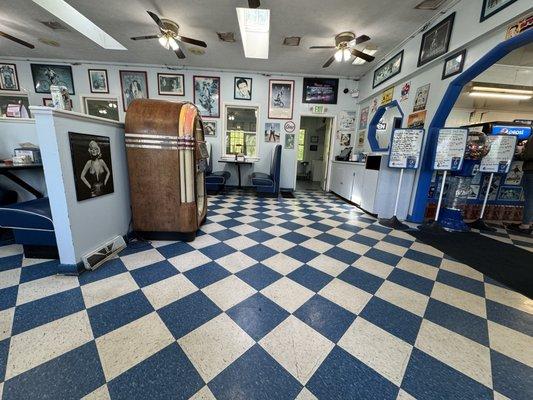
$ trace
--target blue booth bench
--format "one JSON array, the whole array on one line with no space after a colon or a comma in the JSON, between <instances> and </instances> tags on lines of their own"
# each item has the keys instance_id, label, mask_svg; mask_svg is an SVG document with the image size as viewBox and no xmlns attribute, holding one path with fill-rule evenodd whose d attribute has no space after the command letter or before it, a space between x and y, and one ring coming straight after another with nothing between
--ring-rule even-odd
<instances>
[{"instance_id":1,"label":"blue booth bench","mask_svg":"<svg viewBox=\"0 0 533 400\"><path fill-rule=\"evenodd\" d=\"M272 161L269 174L258 172L254 172L251 176L252 184L255 188L258 194L269 195L276 198L279 194L280 188L280 180L281 158L282 146L277 144L273 151Z\"/></svg>"},{"instance_id":2,"label":"blue booth bench","mask_svg":"<svg viewBox=\"0 0 533 400\"><path fill-rule=\"evenodd\" d=\"M49 201L47 197L39 199L32 200L0 207L0 227L12 229L15 239L15 243L23 245L25 258L58 258L57 246Z\"/></svg>"},{"instance_id":3,"label":"blue booth bench","mask_svg":"<svg viewBox=\"0 0 533 400\"><path fill-rule=\"evenodd\" d=\"M210 193L217 193L225 189L226 183L229 180L231 175L229 171L213 171L211 145L210 143L206 143L209 154L209 156L207 164L205 180L206 184L206 190Z\"/></svg>"}]
</instances>

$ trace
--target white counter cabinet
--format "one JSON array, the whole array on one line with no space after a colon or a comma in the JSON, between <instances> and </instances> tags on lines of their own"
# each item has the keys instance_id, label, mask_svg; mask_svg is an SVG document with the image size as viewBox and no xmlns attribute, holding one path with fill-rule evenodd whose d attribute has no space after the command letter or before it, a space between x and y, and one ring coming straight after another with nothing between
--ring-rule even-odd
<instances>
[{"instance_id":1,"label":"white counter cabinet","mask_svg":"<svg viewBox=\"0 0 533 400\"><path fill-rule=\"evenodd\" d=\"M354 162L334 161L332 164L331 178L330 183L330 190L336 194L356 204L360 204L361 200L361 188L364 177L365 165L364 163Z\"/></svg>"}]
</instances>

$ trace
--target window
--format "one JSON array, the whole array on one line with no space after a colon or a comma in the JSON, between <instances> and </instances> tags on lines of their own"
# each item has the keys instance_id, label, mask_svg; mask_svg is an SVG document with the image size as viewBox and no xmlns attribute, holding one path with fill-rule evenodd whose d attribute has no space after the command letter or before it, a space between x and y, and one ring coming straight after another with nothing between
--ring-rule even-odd
<instances>
[{"instance_id":1,"label":"window","mask_svg":"<svg viewBox=\"0 0 533 400\"><path fill-rule=\"evenodd\" d=\"M300 161L304 161L305 146L305 142L306 130L304 129L300 129L298 137L298 153L297 160Z\"/></svg>"},{"instance_id":2,"label":"window","mask_svg":"<svg viewBox=\"0 0 533 400\"><path fill-rule=\"evenodd\" d=\"M248 157L257 157L258 153L257 144L257 129L258 107L247 107L225 106L225 113L224 149L224 156L229 156L241 153Z\"/></svg>"}]
</instances>

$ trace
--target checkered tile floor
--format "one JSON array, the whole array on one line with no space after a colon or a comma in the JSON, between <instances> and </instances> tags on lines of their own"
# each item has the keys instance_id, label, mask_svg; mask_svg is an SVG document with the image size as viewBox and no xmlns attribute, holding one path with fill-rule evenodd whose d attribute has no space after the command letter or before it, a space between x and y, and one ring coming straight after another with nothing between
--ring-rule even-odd
<instances>
[{"instance_id":1,"label":"checkered tile floor","mask_svg":"<svg viewBox=\"0 0 533 400\"><path fill-rule=\"evenodd\" d=\"M495 232L481 232L478 230L473 229L472 231L475 232L480 233L486 236L500 241L504 243L512 244L528 251L533 252L533 236L509 231L502 227L494 225L493 227L497 229Z\"/></svg>"},{"instance_id":2,"label":"checkered tile floor","mask_svg":"<svg viewBox=\"0 0 533 400\"><path fill-rule=\"evenodd\" d=\"M416 240L407 233L386 229L356 209L327 194L304 192L289 200L261 199L238 193L211 198L207 222L194 243L168 242L135 243L96 271L76 277L54 276L55 262L23 259L19 246L0 247L0 391L5 399L269 399L533 399L533 302Z\"/></svg>"}]
</instances>

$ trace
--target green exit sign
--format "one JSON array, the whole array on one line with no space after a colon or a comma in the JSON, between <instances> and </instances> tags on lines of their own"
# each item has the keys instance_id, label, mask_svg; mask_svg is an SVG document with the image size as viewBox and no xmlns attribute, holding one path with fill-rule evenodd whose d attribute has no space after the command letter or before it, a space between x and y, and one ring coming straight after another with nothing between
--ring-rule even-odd
<instances>
[{"instance_id":1,"label":"green exit sign","mask_svg":"<svg viewBox=\"0 0 533 400\"><path fill-rule=\"evenodd\" d=\"M324 106L322 105L316 105L312 107L312 113L317 114L322 114L326 111Z\"/></svg>"}]
</instances>

